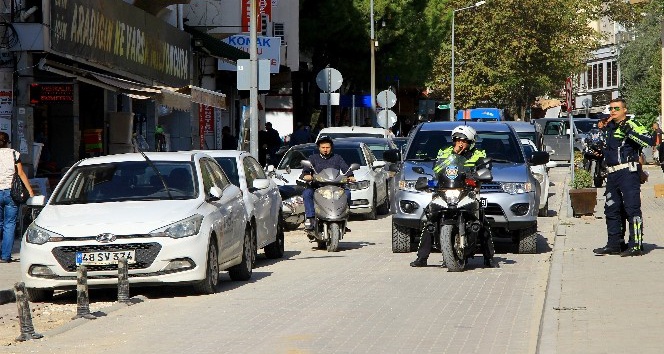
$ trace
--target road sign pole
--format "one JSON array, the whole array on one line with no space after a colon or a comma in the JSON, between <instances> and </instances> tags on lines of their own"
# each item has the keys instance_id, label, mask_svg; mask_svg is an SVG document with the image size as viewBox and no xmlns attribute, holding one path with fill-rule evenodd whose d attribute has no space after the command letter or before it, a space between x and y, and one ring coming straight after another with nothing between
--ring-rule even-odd
<instances>
[{"instance_id":1,"label":"road sign pole","mask_svg":"<svg viewBox=\"0 0 664 354\"><path fill-rule=\"evenodd\" d=\"M331 88L332 84L331 83L332 75L328 75L327 96L328 96L327 103L327 127L331 127L331 118L331 93L332 89Z\"/></svg>"},{"instance_id":2,"label":"road sign pole","mask_svg":"<svg viewBox=\"0 0 664 354\"><path fill-rule=\"evenodd\" d=\"M257 54L257 36L256 32L257 0L250 0L250 43L249 47L250 51L250 152L255 158L259 158L258 153L259 148L258 143L258 77Z\"/></svg>"}]
</instances>

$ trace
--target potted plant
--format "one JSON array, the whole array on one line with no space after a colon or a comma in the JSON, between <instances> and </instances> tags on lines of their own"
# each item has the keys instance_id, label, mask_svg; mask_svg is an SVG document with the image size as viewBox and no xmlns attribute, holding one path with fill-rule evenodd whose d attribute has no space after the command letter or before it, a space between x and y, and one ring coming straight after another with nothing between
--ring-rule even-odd
<instances>
[{"instance_id":1,"label":"potted plant","mask_svg":"<svg viewBox=\"0 0 664 354\"><path fill-rule=\"evenodd\" d=\"M593 176L586 169L576 168L574 171L574 178L571 184L569 192L571 205L573 210L573 215L576 216L593 214L596 205L597 197L597 190L593 186Z\"/></svg>"}]
</instances>

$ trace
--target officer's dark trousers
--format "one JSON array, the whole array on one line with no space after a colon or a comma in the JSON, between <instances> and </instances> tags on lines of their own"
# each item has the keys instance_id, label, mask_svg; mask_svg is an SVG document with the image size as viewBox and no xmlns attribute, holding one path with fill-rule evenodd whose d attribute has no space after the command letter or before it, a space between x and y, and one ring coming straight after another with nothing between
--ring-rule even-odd
<instances>
[{"instance_id":1,"label":"officer's dark trousers","mask_svg":"<svg viewBox=\"0 0 664 354\"><path fill-rule=\"evenodd\" d=\"M431 236L431 232L427 231L425 226L421 236L419 245L417 253L417 258L420 259L428 259L429 256L431 252L432 246Z\"/></svg>"},{"instance_id":2,"label":"officer's dark trousers","mask_svg":"<svg viewBox=\"0 0 664 354\"><path fill-rule=\"evenodd\" d=\"M629 247L637 246L641 247L643 225L642 218L640 192L640 179L639 172L630 172L629 169L623 169L608 174L605 195L606 200L605 205L605 213L608 236L607 247L618 248L623 241L624 233L623 229L624 225L624 218L626 215L629 226Z\"/></svg>"}]
</instances>

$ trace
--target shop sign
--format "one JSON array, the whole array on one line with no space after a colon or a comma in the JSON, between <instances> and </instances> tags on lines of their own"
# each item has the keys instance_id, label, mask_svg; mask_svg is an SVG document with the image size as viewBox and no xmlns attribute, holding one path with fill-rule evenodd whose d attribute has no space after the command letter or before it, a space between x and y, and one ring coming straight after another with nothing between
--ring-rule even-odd
<instances>
[{"instance_id":1,"label":"shop sign","mask_svg":"<svg viewBox=\"0 0 664 354\"><path fill-rule=\"evenodd\" d=\"M199 124L200 146L201 149L205 149L205 137L210 135L214 135L214 107L204 105L200 104L199 107Z\"/></svg>"},{"instance_id":2,"label":"shop sign","mask_svg":"<svg viewBox=\"0 0 664 354\"><path fill-rule=\"evenodd\" d=\"M91 62L112 72L125 72L173 87L183 87L188 85L191 77L190 68L191 57L190 38L189 34L144 11L121 0L50 0L51 36L50 50L84 63Z\"/></svg>"},{"instance_id":3,"label":"shop sign","mask_svg":"<svg viewBox=\"0 0 664 354\"><path fill-rule=\"evenodd\" d=\"M73 84L44 84L34 83L30 85L30 104L59 103L73 103L74 99L74 95Z\"/></svg>"}]
</instances>

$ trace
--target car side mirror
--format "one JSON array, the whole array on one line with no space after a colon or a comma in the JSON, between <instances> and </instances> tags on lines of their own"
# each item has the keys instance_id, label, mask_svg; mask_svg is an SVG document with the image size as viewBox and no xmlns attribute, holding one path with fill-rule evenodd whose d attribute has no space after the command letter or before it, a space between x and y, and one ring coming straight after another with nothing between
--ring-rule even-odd
<instances>
[{"instance_id":1,"label":"car side mirror","mask_svg":"<svg viewBox=\"0 0 664 354\"><path fill-rule=\"evenodd\" d=\"M275 169L274 165L268 165L266 168L266 172L271 173L269 172L274 172L275 170Z\"/></svg>"},{"instance_id":2,"label":"car side mirror","mask_svg":"<svg viewBox=\"0 0 664 354\"><path fill-rule=\"evenodd\" d=\"M395 163L400 161L401 159L401 153L399 149L390 149L383 152L383 160L388 162Z\"/></svg>"},{"instance_id":3,"label":"car side mirror","mask_svg":"<svg viewBox=\"0 0 664 354\"><path fill-rule=\"evenodd\" d=\"M46 197L42 195L36 195L32 197L29 197L27 201L26 200L26 205L32 207L40 207L45 205L46 203Z\"/></svg>"},{"instance_id":4,"label":"car side mirror","mask_svg":"<svg viewBox=\"0 0 664 354\"><path fill-rule=\"evenodd\" d=\"M414 188L417 190L426 190L429 188L428 185L428 181L427 177L419 177L416 182Z\"/></svg>"},{"instance_id":5,"label":"car side mirror","mask_svg":"<svg viewBox=\"0 0 664 354\"><path fill-rule=\"evenodd\" d=\"M260 190L268 188L270 185L270 180L268 179L255 179L252 184L253 189L256 190Z\"/></svg>"},{"instance_id":6,"label":"car side mirror","mask_svg":"<svg viewBox=\"0 0 664 354\"><path fill-rule=\"evenodd\" d=\"M568 129L570 128L566 129L566 133L564 134L569 135L570 135L570 129Z\"/></svg>"},{"instance_id":7,"label":"car side mirror","mask_svg":"<svg viewBox=\"0 0 664 354\"><path fill-rule=\"evenodd\" d=\"M531 165L535 166L545 164L549 162L550 156L548 152L544 152L536 151L538 152L533 152L532 156L530 160Z\"/></svg>"},{"instance_id":8,"label":"car side mirror","mask_svg":"<svg viewBox=\"0 0 664 354\"><path fill-rule=\"evenodd\" d=\"M546 145L544 149L544 151L549 153L552 154L554 153L554 151L551 146Z\"/></svg>"},{"instance_id":9,"label":"car side mirror","mask_svg":"<svg viewBox=\"0 0 664 354\"><path fill-rule=\"evenodd\" d=\"M384 161L374 161L372 164L372 168L375 169L381 168L385 166L386 164L386 162Z\"/></svg>"},{"instance_id":10,"label":"car side mirror","mask_svg":"<svg viewBox=\"0 0 664 354\"><path fill-rule=\"evenodd\" d=\"M212 187L211 188L208 197L208 201L215 201L221 199L223 192L220 187L214 186Z\"/></svg>"},{"instance_id":11,"label":"car side mirror","mask_svg":"<svg viewBox=\"0 0 664 354\"><path fill-rule=\"evenodd\" d=\"M484 157L477 160L475 167L476 165L476 169L486 168L487 169L491 169L492 167L492 160L494 160L490 157Z\"/></svg>"},{"instance_id":12,"label":"car side mirror","mask_svg":"<svg viewBox=\"0 0 664 354\"><path fill-rule=\"evenodd\" d=\"M555 161L550 161L545 164L546 168L552 168L557 167L557 162Z\"/></svg>"}]
</instances>

